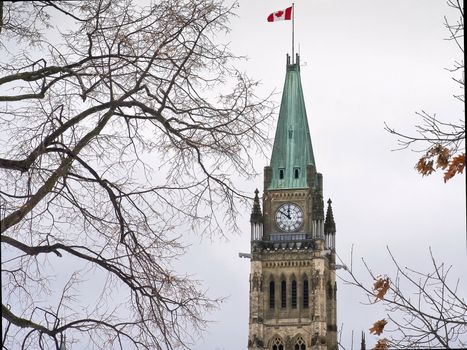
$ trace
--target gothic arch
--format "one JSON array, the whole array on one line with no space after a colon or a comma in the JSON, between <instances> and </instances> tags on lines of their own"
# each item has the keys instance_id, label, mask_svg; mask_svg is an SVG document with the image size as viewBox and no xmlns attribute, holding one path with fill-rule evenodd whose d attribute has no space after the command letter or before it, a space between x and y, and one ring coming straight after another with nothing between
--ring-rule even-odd
<instances>
[{"instance_id":1,"label":"gothic arch","mask_svg":"<svg viewBox=\"0 0 467 350\"><path fill-rule=\"evenodd\" d=\"M268 348L270 350L285 350L285 343L283 339L278 335L274 335L271 339L269 343Z\"/></svg>"},{"instance_id":2,"label":"gothic arch","mask_svg":"<svg viewBox=\"0 0 467 350\"><path fill-rule=\"evenodd\" d=\"M295 273L293 273L289 276L289 280L290 282L294 280L297 280Z\"/></svg>"},{"instance_id":3,"label":"gothic arch","mask_svg":"<svg viewBox=\"0 0 467 350\"><path fill-rule=\"evenodd\" d=\"M303 337L300 334L295 336L292 343L293 345L293 350L307 350L306 342L305 341Z\"/></svg>"}]
</instances>

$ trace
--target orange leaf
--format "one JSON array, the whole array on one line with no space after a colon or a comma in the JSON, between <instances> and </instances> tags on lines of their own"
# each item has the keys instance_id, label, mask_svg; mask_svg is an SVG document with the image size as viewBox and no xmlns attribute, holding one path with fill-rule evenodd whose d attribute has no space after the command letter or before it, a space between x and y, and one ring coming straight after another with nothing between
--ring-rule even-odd
<instances>
[{"instance_id":1,"label":"orange leaf","mask_svg":"<svg viewBox=\"0 0 467 350\"><path fill-rule=\"evenodd\" d=\"M434 167L444 169L449 166L449 162L451 155L451 151L450 149L439 144L434 145L434 146L427 150L424 156L420 158L415 167L418 172L424 176L430 175L431 173L435 171ZM436 160L436 164L434 164L435 158Z\"/></svg>"},{"instance_id":2,"label":"orange leaf","mask_svg":"<svg viewBox=\"0 0 467 350\"><path fill-rule=\"evenodd\" d=\"M462 174L464 169L466 165L465 157L465 153L464 153L454 157L453 157L449 165L447 170L444 174L444 182L446 182L457 174Z\"/></svg>"},{"instance_id":3,"label":"orange leaf","mask_svg":"<svg viewBox=\"0 0 467 350\"><path fill-rule=\"evenodd\" d=\"M377 320L369 330L371 334L379 335L383 332L384 328L387 323L388 322L384 319L378 321Z\"/></svg>"},{"instance_id":4,"label":"orange leaf","mask_svg":"<svg viewBox=\"0 0 467 350\"><path fill-rule=\"evenodd\" d=\"M374 294L376 298L375 303L379 298L380 300L384 299L385 295L389 289L390 285L390 280L387 276L386 278L379 277L374 283L373 290L374 288Z\"/></svg>"},{"instance_id":5,"label":"orange leaf","mask_svg":"<svg viewBox=\"0 0 467 350\"><path fill-rule=\"evenodd\" d=\"M389 349L389 343L388 339L384 338L383 339L379 339L378 341L373 348L373 350L385 350Z\"/></svg>"},{"instance_id":6,"label":"orange leaf","mask_svg":"<svg viewBox=\"0 0 467 350\"><path fill-rule=\"evenodd\" d=\"M443 147L439 144L437 144L428 150L426 155L433 156L434 156L441 153L443 151Z\"/></svg>"},{"instance_id":7,"label":"orange leaf","mask_svg":"<svg viewBox=\"0 0 467 350\"><path fill-rule=\"evenodd\" d=\"M425 157L422 157L417 163L415 167L418 172L424 176L430 175L434 170L433 165L433 160L426 160L429 158Z\"/></svg>"},{"instance_id":8,"label":"orange leaf","mask_svg":"<svg viewBox=\"0 0 467 350\"><path fill-rule=\"evenodd\" d=\"M450 154L450 150L448 148L444 147L442 147L438 153L438 155L436 163L436 167L444 170L448 165L449 163Z\"/></svg>"}]
</instances>

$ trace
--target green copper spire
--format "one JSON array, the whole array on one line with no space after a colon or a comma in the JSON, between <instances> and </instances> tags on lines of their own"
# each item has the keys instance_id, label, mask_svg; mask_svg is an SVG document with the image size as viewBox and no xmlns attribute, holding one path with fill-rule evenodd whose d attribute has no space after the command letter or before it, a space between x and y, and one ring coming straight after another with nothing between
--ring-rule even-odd
<instances>
[{"instance_id":1,"label":"green copper spire","mask_svg":"<svg viewBox=\"0 0 467 350\"><path fill-rule=\"evenodd\" d=\"M290 64L290 57L287 55L287 69L280 110L276 131L270 166L272 171L272 177L268 189L280 189L303 188L308 187L307 182L307 165L315 165L302 88L300 74L299 56L297 55L295 64Z\"/></svg>"}]
</instances>

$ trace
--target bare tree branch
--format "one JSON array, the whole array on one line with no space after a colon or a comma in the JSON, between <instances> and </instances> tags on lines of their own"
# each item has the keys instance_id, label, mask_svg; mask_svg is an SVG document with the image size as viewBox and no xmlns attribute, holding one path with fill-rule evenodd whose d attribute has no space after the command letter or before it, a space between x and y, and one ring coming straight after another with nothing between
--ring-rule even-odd
<instances>
[{"instance_id":1,"label":"bare tree branch","mask_svg":"<svg viewBox=\"0 0 467 350\"><path fill-rule=\"evenodd\" d=\"M449 268L445 269L444 264L437 263L430 248L430 255L432 266L432 272L422 272L401 266L388 247L387 250L396 269L396 275L392 277L375 275L365 261L363 262L369 275L376 283L372 286L367 286L351 271L347 270L347 277L342 278L344 282L357 287L364 291L370 304L381 301L386 309L389 329L383 329L389 336L389 342L391 347L403 349L409 349L413 348L428 349L440 347L448 349L466 347L467 323L467 304L464 298L457 293L458 280L454 288L448 281ZM382 278L389 281L387 290L384 294L376 293L375 284Z\"/></svg>"},{"instance_id":2,"label":"bare tree branch","mask_svg":"<svg viewBox=\"0 0 467 350\"><path fill-rule=\"evenodd\" d=\"M415 113L421 118L420 124L415 125L415 134L411 134L395 130L394 128L385 123L385 130L390 133L397 136L398 148L395 150L410 149L416 152L423 152L424 154L416 164L415 169L424 176L429 175L438 169L445 170L444 177L445 182L456 175L463 173L465 166L465 121L462 117L457 121L444 121L435 115L423 111ZM454 41L462 54L461 59L454 62L453 68L447 69L451 72L459 75L452 78L459 86L462 92L461 94L454 94L455 98L464 104L465 100L465 68L463 59L464 53L464 13L463 4L459 1L448 0L447 5L457 11L459 16L454 25L446 16L444 18L445 26L449 32L448 40ZM453 120L452 116L443 116L444 120Z\"/></svg>"},{"instance_id":3,"label":"bare tree branch","mask_svg":"<svg viewBox=\"0 0 467 350\"><path fill-rule=\"evenodd\" d=\"M14 2L2 4L4 16L0 35L4 61L0 62L0 123L2 131L0 142L0 222L2 253L2 317L6 325L2 338L5 349L59 349L64 344L78 343L98 349L163 349L186 348L207 325L206 313L219 304L221 298L209 297L198 281L173 270L172 263L186 250L182 237L189 232L207 235L222 235L235 230L240 202L250 199L235 184L236 177L256 175L252 155L269 147L268 125L275 106L254 94L258 83L237 71L233 64L240 58L229 51L228 46L217 42L220 33L229 32L228 22L238 4L226 7L221 0L187 0L161 1L142 7L132 0L100 0L73 2ZM63 285L54 277L55 268L65 270L68 277ZM88 296L99 286L98 298ZM66 23L61 29L55 24Z\"/></svg>"}]
</instances>

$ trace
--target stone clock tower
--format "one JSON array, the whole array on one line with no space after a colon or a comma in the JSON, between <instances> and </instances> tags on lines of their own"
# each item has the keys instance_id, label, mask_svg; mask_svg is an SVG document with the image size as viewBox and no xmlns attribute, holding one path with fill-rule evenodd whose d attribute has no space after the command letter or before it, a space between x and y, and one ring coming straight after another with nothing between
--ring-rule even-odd
<instances>
[{"instance_id":1,"label":"stone clock tower","mask_svg":"<svg viewBox=\"0 0 467 350\"><path fill-rule=\"evenodd\" d=\"M264 193L262 199L262 211L257 189L251 216L251 261L249 327L248 350L286 350L337 349L335 258L335 224L329 199L325 218L323 198L323 177L317 170L312 147L300 77L299 55L292 65L288 55L286 76L270 165L264 168Z\"/></svg>"}]
</instances>

